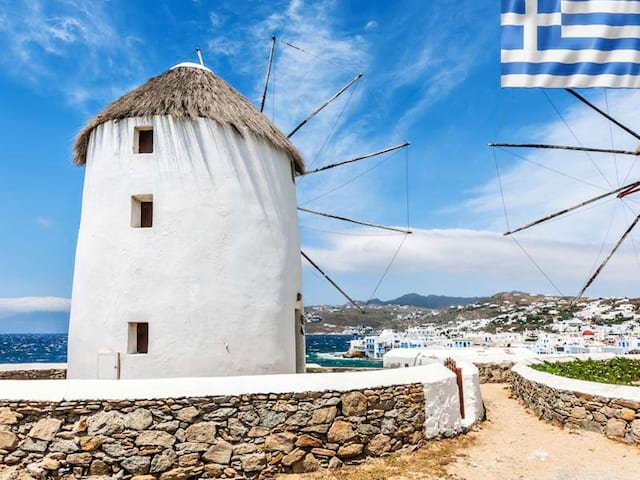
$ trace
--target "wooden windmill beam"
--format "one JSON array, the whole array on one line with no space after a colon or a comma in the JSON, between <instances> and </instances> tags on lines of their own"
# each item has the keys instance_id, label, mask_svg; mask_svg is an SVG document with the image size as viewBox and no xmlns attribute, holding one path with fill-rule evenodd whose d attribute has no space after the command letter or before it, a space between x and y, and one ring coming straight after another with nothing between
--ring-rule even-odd
<instances>
[{"instance_id":1,"label":"wooden windmill beam","mask_svg":"<svg viewBox=\"0 0 640 480\"><path fill-rule=\"evenodd\" d=\"M522 148L545 149L554 149L563 150L580 151L600 153L605 153L636 156L640 156L640 151L633 151L610 149L587 147L543 144L524 144L502 143L490 143L487 145L491 147L512 148Z\"/></svg>"},{"instance_id":2,"label":"wooden windmill beam","mask_svg":"<svg viewBox=\"0 0 640 480\"><path fill-rule=\"evenodd\" d=\"M306 171L303 175L306 175L323 171L330 169L362 160L370 158L403 148L408 147L411 143L406 141L405 143L386 148L378 151L356 157L345 161L339 162L332 164L326 165L310 171Z\"/></svg>"},{"instance_id":3,"label":"wooden windmill beam","mask_svg":"<svg viewBox=\"0 0 640 480\"><path fill-rule=\"evenodd\" d=\"M622 236L618 241L612 250L588 280L580 292L577 296L573 301L573 304L580 299L588 288L589 288L618 249L622 244L626 238L636 226L640 220L640 215L638 215Z\"/></svg>"},{"instance_id":4,"label":"wooden windmill beam","mask_svg":"<svg viewBox=\"0 0 640 480\"><path fill-rule=\"evenodd\" d=\"M598 113L613 123L640 141L640 135L611 116L607 113L603 111L590 102L574 90L570 88L564 89L569 93L575 97L580 101L591 108Z\"/></svg>"},{"instance_id":5,"label":"wooden windmill beam","mask_svg":"<svg viewBox=\"0 0 640 480\"><path fill-rule=\"evenodd\" d=\"M508 232L504 233L505 236L513 234L545 222L580 208L587 205L615 194L630 194L636 187L640 186L640 182L638 181L633 183L623 186L585 201L573 206L552 214Z\"/></svg>"},{"instance_id":6,"label":"wooden windmill beam","mask_svg":"<svg viewBox=\"0 0 640 480\"><path fill-rule=\"evenodd\" d=\"M263 92L261 100L260 112L263 112L265 104L268 88L269 81L270 77L272 64L274 51L276 42L276 36L273 34L268 61L267 69L265 77L265 83Z\"/></svg>"},{"instance_id":7,"label":"wooden windmill beam","mask_svg":"<svg viewBox=\"0 0 640 480\"><path fill-rule=\"evenodd\" d=\"M314 117L331 103L335 100L341 95L348 89L362 78L363 74L359 73L349 82L345 85L335 94L321 105L309 115L297 126L288 134L287 138L291 138L294 134Z\"/></svg>"},{"instance_id":8,"label":"wooden windmill beam","mask_svg":"<svg viewBox=\"0 0 640 480\"><path fill-rule=\"evenodd\" d=\"M363 309L333 280L312 260L308 256L304 251L301 251L301 255L336 289L355 307L362 313L365 313Z\"/></svg>"},{"instance_id":9,"label":"wooden windmill beam","mask_svg":"<svg viewBox=\"0 0 640 480\"><path fill-rule=\"evenodd\" d=\"M369 223L348 218L330 214L316 211L308 209L302 207L298 207L298 210L303 212L321 216L365 226L396 232L407 234L412 234L413 232L409 230L400 229L377 224Z\"/></svg>"}]
</instances>

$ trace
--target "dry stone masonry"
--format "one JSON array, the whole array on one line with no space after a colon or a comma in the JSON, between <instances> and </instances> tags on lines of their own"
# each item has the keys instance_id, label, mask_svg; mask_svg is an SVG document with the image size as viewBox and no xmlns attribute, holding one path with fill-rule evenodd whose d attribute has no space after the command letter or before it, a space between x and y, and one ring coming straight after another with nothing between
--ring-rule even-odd
<instances>
[{"instance_id":1,"label":"dry stone masonry","mask_svg":"<svg viewBox=\"0 0 640 480\"><path fill-rule=\"evenodd\" d=\"M478 368L479 372L480 383L509 383L511 380L511 369L515 364L512 362L494 363L496 362L488 363L474 362L474 365Z\"/></svg>"},{"instance_id":2,"label":"dry stone masonry","mask_svg":"<svg viewBox=\"0 0 640 480\"><path fill-rule=\"evenodd\" d=\"M66 379L66 368L56 368L34 369L0 369L0 380L36 380L59 379Z\"/></svg>"},{"instance_id":3,"label":"dry stone masonry","mask_svg":"<svg viewBox=\"0 0 640 480\"><path fill-rule=\"evenodd\" d=\"M336 468L343 463L357 462L366 457L376 457L417 446L423 441L425 397L422 383L340 392L335 391L279 394L259 394L217 397L126 401L0 402L0 464L24 467L34 478L83 478L90 475L106 478L180 480L192 478L267 478L279 472L309 472L323 467Z\"/></svg>"},{"instance_id":4,"label":"dry stone masonry","mask_svg":"<svg viewBox=\"0 0 640 480\"><path fill-rule=\"evenodd\" d=\"M530 380L520 373L512 371L512 391L522 402L533 410L540 418L559 426L565 426L583 429L602 433L612 439L640 445L640 401L634 401L555 388L548 385Z\"/></svg>"}]
</instances>

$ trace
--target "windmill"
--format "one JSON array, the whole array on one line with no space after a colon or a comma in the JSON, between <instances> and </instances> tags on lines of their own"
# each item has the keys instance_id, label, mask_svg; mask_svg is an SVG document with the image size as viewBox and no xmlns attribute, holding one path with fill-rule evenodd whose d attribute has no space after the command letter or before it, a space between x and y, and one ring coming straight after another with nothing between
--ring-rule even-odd
<instances>
[{"instance_id":1,"label":"windmill","mask_svg":"<svg viewBox=\"0 0 640 480\"><path fill-rule=\"evenodd\" d=\"M178 376L205 376L305 372L304 321L300 254L357 309L362 309L306 252L301 252L298 225L298 212L402 234L403 240L377 285L382 281L410 231L302 207L297 202L296 179L407 148L407 142L309 170L290 139L363 77L360 73L304 118L286 136L254 105L206 66L198 50L199 63L181 62L113 101L85 124L74 144L74 163L85 168L81 218L76 251L68 347L68 378L148 378ZM273 38L261 107L263 111L273 58Z\"/></svg>"}]
</instances>

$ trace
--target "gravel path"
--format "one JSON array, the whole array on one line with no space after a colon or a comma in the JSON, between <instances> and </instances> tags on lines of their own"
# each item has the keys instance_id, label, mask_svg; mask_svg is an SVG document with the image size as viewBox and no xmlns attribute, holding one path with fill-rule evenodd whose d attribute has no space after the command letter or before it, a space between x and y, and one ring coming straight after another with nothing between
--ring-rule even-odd
<instances>
[{"instance_id":1,"label":"gravel path","mask_svg":"<svg viewBox=\"0 0 640 480\"><path fill-rule=\"evenodd\" d=\"M541 421L535 416L526 412L523 406L514 399L509 398L509 391L502 385L488 384L481 387L489 418L479 430L470 434L474 443L463 452L464 456L449 465L446 470L455 477L467 480L535 480L614 480L640 478L640 446L632 446L615 442L598 433L576 430L562 429Z\"/></svg>"},{"instance_id":2,"label":"gravel path","mask_svg":"<svg viewBox=\"0 0 640 480\"><path fill-rule=\"evenodd\" d=\"M640 446L631 446L610 440L598 433L564 429L547 424L530 413L516 400L509 397L509 391L504 384L487 384L481 386L488 419L469 434L448 440L428 442L426 446L412 454L369 460L357 467L348 467L332 472L323 471L304 475L281 475L281 480L318 480L322 479L341 480L570 480L619 480L640 478Z\"/></svg>"}]
</instances>

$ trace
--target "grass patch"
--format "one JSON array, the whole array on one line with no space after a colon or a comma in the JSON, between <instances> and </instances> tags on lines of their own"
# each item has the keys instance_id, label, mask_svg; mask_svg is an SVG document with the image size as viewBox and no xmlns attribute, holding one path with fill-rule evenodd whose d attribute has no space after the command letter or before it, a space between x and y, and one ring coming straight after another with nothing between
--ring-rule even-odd
<instances>
[{"instance_id":1,"label":"grass patch","mask_svg":"<svg viewBox=\"0 0 640 480\"><path fill-rule=\"evenodd\" d=\"M462 480L447 472L447 466L456 461L463 455L464 451L472 445L475 440L469 435L448 439L427 441L423 447L410 454L396 453L387 457L379 458L368 458L360 465L345 466L337 470L329 471L324 469L314 473L300 474L280 474L276 480L418 480Z\"/></svg>"},{"instance_id":2,"label":"grass patch","mask_svg":"<svg viewBox=\"0 0 640 480\"><path fill-rule=\"evenodd\" d=\"M546 363L542 364L531 365L532 369L565 377L601 383L624 385L640 385L640 360L635 360L619 357L608 360L577 360L569 362Z\"/></svg>"}]
</instances>

